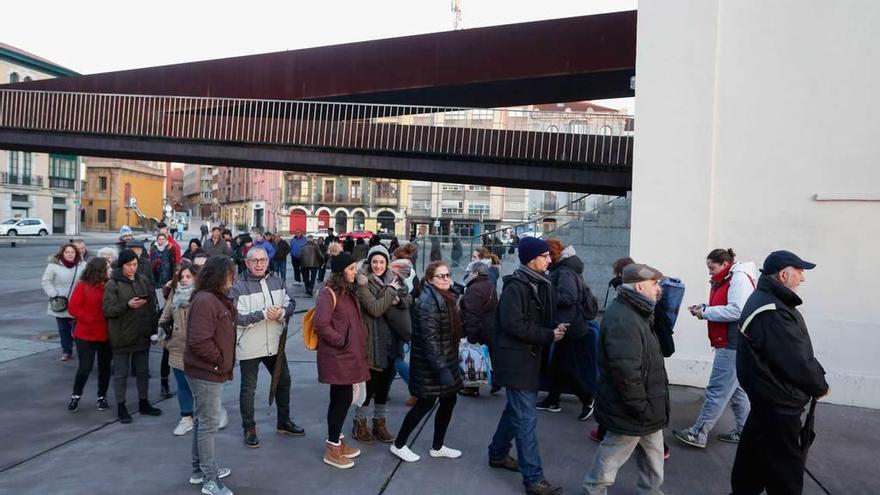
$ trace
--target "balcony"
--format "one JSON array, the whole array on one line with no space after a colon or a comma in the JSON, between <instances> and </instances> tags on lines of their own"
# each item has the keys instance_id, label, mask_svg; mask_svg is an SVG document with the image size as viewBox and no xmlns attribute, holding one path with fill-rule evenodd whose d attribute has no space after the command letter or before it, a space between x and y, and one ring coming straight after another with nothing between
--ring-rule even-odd
<instances>
[{"instance_id":1,"label":"balcony","mask_svg":"<svg viewBox=\"0 0 880 495\"><path fill-rule=\"evenodd\" d=\"M17 185L39 187L43 187L43 176L30 176L14 175L7 172L2 172L0 175L0 184L5 185Z\"/></svg>"},{"instance_id":2,"label":"balcony","mask_svg":"<svg viewBox=\"0 0 880 495\"><path fill-rule=\"evenodd\" d=\"M75 179L56 177L49 177L49 187L52 188L68 189L72 190L75 189L76 181Z\"/></svg>"},{"instance_id":3,"label":"balcony","mask_svg":"<svg viewBox=\"0 0 880 495\"><path fill-rule=\"evenodd\" d=\"M394 196L390 197L386 197L374 196L372 201L373 205L378 206L396 206L400 203L398 197Z\"/></svg>"}]
</instances>

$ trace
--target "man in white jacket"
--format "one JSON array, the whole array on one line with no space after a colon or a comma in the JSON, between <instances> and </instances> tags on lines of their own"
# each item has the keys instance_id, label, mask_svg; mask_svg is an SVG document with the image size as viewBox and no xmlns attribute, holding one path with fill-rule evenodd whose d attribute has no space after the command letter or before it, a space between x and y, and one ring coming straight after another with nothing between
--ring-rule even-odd
<instances>
[{"instance_id":1,"label":"man in white jacket","mask_svg":"<svg viewBox=\"0 0 880 495\"><path fill-rule=\"evenodd\" d=\"M240 406L245 445L254 449L260 446L256 431L254 416L254 399L260 363L264 365L271 375L274 369L279 350L280 337L295 308L295 301L290 297L282 280L276 275L268 271L269 257L265 249L255 246L250 249L246 256L247 272L237 280L229 293L237 309L236 355L240 362L241 381ZM304 430L295 424L290 417L290 392L291 382L288 366L284 360L276 394L278 416L277 421L277 431L282 434L301 436L305 434Z\"/></svg>"},{"instance_id":2,"label":"man in white jacket","mask_svg":"<svg viewBox=\"0 0 880 495\"><path fill-rule=\"evenodd\" d=\"M708 332L710 343L715 351L712 372L705 390L705 400L698 418L690 428L673 431L673 435L679 440L692 447L705 448L709 434L729 403L735 415L736 425L733 430L718 435L718 440L730 443L738 443L750 409L749 399L738 383L736 372L736 347L741 311L755 287L755 267L753 263L735 263L735 254L732 249L715 249L707 256L707 265L711 279L711 286L709 303L688 307L692 315L708 322Z\"/></svg>"}]
</instances>

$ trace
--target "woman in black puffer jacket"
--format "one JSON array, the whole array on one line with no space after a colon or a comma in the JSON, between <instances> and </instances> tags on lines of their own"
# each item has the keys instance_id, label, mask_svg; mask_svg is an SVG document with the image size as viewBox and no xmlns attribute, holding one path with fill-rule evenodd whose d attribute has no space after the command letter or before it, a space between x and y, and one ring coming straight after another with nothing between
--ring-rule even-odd
<instances>
[{"instance_id":1,"label":"woman in black puffer jacket","mask_svg":"<svg viewBox=\"0 0 880 495\"><path fill-rule=\"evenodd\" d=\"M406 444L409 435L439 399L440 404L435 416L435 427L432 447L429 453L433 457L458 458L462 452L443 445L457 397L456 393L462 386L458 360L458 344L462 334L462 326L456 303L456 295L449 290L452 282L448 265L442 262L432 262L426 268L420 295L413 308L413 322L409 388L411 394L417 398L417 402L406 416L395 441L390 451L408 463L421 459Z\"/></svg>"}]
</instances>

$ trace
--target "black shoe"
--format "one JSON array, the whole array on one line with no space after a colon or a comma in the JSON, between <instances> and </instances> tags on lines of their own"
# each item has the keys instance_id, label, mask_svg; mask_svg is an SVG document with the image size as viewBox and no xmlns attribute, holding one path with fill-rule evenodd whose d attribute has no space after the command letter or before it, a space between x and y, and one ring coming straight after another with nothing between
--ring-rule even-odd
<instances>
[{"instance_id":1,"label":"black shoe","mask_svg":"<svg viewBox=\"0 0 880 495\"><path fill-rule=\"evenodd\" d=\"M526 493L529 495L554 495L561 494L563 490L561 487L552 485L550 482L545 479L533 485L526 487Z\"/></svg>"},{"instance_id":2,"label":"black shoe","mask_svg":"<svg viewBox=\"0 0 880 495\"><path fill-rule=\"evenodd\" d=\"M161 396L163 399L167 399L172 398L174 394L170 391L170 388L167 382L167 381L162 383L161 388Z\"/></svg>"},{"instance_id":3,"label":"black shoe","mask_svg":"<svg viewBox=\"0 0 880 495\"><path fill-rule=\"evenodd\" d=\"M96 406L99 411L105 411L110 409L109 405L105 397L99 397L96 402Z\"/></svg>"},{"instance_id":4,"label":"black shoe","mask_svg":"<svg viewBox=\"0 0 880 495\"><path fill-rule=\"evenodd\" d=\"M585 421L589 419L593 415L594 411L594 401L590 401L590 402L583 405L582 411L578 417L578 421Z\"/></svg>"},{"instance_id":5,"label":"black shoe","mask_svg":"<svg viewBox=\"0 0 880 495\"><path fill-rule=\"evenodd\" d=\"M79 408L79 403L80 397L78 396L71 396L70 400L68 404L68 412L73 413L77 412Z\"/></svg>"},{"instance_id":6,"label":"black shoe","mask_svg":"<svg viewBox=\"0 0 880 495\"><path fill-rule=\"evenodd\" d=\"M288 421L282 423L277 426L277 431L282 434L294 436L305 436L305 430L297 425L292 421L288 420Z\"/></svg>"},{"instance_id":7,"label":"black shoe","mask_svg":"<svg viewBox=\"0 0 880 495\"><path fill-rule=\"evenodd\" d=\"M118 418L122 424L128 424L132 422L132 419L126 407L125 403L118 403L117 410L118 408Z\"/></svg>"},{"instance_id":8,"label":"black shoe","mask_svg":"<svg viewBox=\"0 0 880 495\"><path fill-rule=\"evenodd\" d=\"M544 411L556 413L561 412L562 410L558 403L554 404L545 399L536 405L536 409L540 411Z\"/></svg>"},{"instance_id":9,"label":"black shoe","mask_svg":"<svg viewBox=\"0 0 880 495\"><path fill-rule=\"evenodd\" d=\"M480 393L478 387L464 387L458 391L459 395L470 397L479 397Z\"/></svg>"},{"instance_id":10,"label":"black shoe","mask_svg":"<svg viewBox=\"0 0 880 495\"><path fill-rule=\"evenodd\" d=\"M489 466L493 468L504 469L511 470L509 471L519 472L519 469L517 460L507 455L504 459L498 460L489 459Z\"/></svg>"},{"instance_id":11,"label":"black shoe","mask_svg":"<svg viewBox=\"0 0 880 495\"><path fill-rule=\"evenodd\" d=\"M260 443L256 433L256 429L254 427L244 431L244 442L247 447L252 448L256 448L260 447Z\"/></svg>"},{"instance_id":12,"label":"black shoe","mask_svg":"<svg viewBox=\"0 0 880 495\"><path fill-rule=\"evenodd\" d=\"M156 416L161 415L162 411L159 409L154 407L150 404L148 400L143 399L139 401L139 406L138 410L141 415Z\"/></svg>"},{"instance_id":13,"label":"black shoe","mask_svg":"<svg viewBox=\"0 0 880 495\"><path fill-rule=\"evenodd\" d=\"M490 394L494 394L500 391L503 387L496 385L493 384L491 387L490 392Z\"/></svg>"}]
</instances>

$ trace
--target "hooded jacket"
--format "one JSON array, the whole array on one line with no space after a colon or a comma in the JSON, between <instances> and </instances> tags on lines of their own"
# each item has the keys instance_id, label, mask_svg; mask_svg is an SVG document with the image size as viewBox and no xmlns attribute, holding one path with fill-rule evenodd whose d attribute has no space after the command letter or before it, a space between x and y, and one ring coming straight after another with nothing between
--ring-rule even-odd
<instances>
[{"instance_id":1,"label":"hooded jacket","mask_svg":"<svg viewBox=\"0 0 880 495\"><path fill-rule=\"evenodd\" d=\"M583 280L584 264L569 245L563 253L563 258L550 267L550 275L556 294L556 323L566 322L570 324L566 334L566 340L583 337L587 331L587 320L595 318L596 314L587 314L584 308L588 305L597 309L598 305L592 292Z\"/></svg>"},{"instance_id":2,"label":"hooded jacket","mask_svg":"<svg viewBox=\"0 0 880 495\"><path fill-rule=\"evenodd\" d=\"M453 338L449 309L443 296L432 285L425 283L413 308L413 324L411 348L409 390L412 395L421 398L429 398L454 393L460 389L462 383L459 365L459 342ZM446 369L452 375L452 384L443 384L440 378Z\"/></svg>"},{"instance_id":3,"label":"hooded jacket","mask_svg":"<svg viewBox=\"0 0 880 495\"><path fill-rule=\"evenodd\" d=\"M805 321L796 307L803 303L800 297L772 276L762 275L757 283L757 287L745 304L740 322L741 330L738 337L737 374L740 384L749 397L753 410L793 414L800 414L811 398L825 395L829 387L824 377L825 371L815 356Z\"/></svg>"},{"instance_id":4,"label":"hooded jacket","mask_svg":"<svg viewBox=\"0 0 880 495\"><path fill-rule=\"evenodd\" d=\"M370 375L366 357L366 339L357 296L347 289L340 293L332 294L330 288L325 287L318 291L315 306L314 327L319 339L317 354L318 379L321 384L350 385L369 380Z\"/></svg>"},{"instance_id":5,"label":"hooded jacket","mask_svg":"<svg viewBox=\"0 0 880 495\"><path fill-rule=\"evenodd\" d=\"M187 342L184 354L184 370L187 376L203 380L221 383L232 379L235 360L235 310L230 300L206 291L200 291L193 295L190 304L193 310L188 312L187 326Z\"/></svg>"},{"instance_id":6,"label":"hooded jacket","mask_svg":"<svg viewBox=\"0 0 880 495\"><path fill-rule=\"evenodd\" d=\"M294 299L290 297L281 278L270 272L259 278L246 271L231 288L229 296L236 307L236 354L239 360L244 360L276 355L278 352L280 337L289 319L293 315L296 304ZM266 319L267 309L273 306L280 306L284 311L286 318L282 321Z\"/></svg>"},{"instance_id":7,"label":"hooded jacket","mask_svg":"<svg viewBox=\"0 0 880 495\"><path fill-rule=\"evenodd\" d=\"M498 306L498 296L494 286L490 281L488 275L482 274L468 280L465 292L460 303L462 314L462 320L463 332L468 341L486 345L491 345L495 327L496 310Z\"/></svg>"},{"instance_id":8,"label":"hooded jacket","mask_svg":"<svg viewBox=\"0 0 880 495\"><path fill-rule=\"evenodd\" d=\"M48 263L41 280L41 284L45 294L49 298L60 296L70 298L74 287L75 281L80 278L85 269L85 263L81 262L72 268L68 268L62 264L60 260L53 255L48 258ZM50 306L47 305L47 314L60 318L71 318L69 311L58 312L52 311Z\"/></svg>"},{"instance_id":9,"label":"hooded jacket","mask_svg":"<svg viewBox=\"0 0 880 495\"><path fill-rule=\"evenodd\" d=\"M72 317L76 319L74 333L75 339L93 342L108 342L108 324L103 312L103 299L105 283L93 285L82 282L77 282L69 301L68 311Z\"/></svg>"},{"instance_id":10,"label":"hooded jacket","mask_svg":"<svg viewBox=\"0 0 880 495\"><path fill-rule=\"evenodd\" d=\"M554 308L555 304L550 280L545 277L529 274L524 267L520 267L516 272L504 278L504 285L498 307L493 343L492 359L493 363L493 384L519 390L538 391L543 348L554 342Z\"/></svg>"},{"instance_id":11,"label":"hooded jacket","mask_svg":"<svg viewBox=\"0 0 880 495\"><path fill-rule=\"evenodd\" d=\"M599 341L599 357L600 375L596 398L596 414L599 424L618 434L633 436L644 436L660 430L668 423L669 413L668 381L663 357L658 339L651 327L651 313L635 306L619 294L609 305L602 320Z\"/></svg>"},{"instance_id":12,"label":"hooded jacket","mask_svg":"<svg viewBox=\"0 0 880 495\"><path fill-rule=\"evenodd\" d=\"M124 353L148 350L151 344L150 336L156 332L156 295L150 282L144 277L136 275L134 280L130 280L123 275L121 269L115 269L109 281L105 285L103 303L103 311L108 323L108 333L110 345L114 352ZM129 300L139 296L145 296L147 302L136 310L128 306Z\"/></svg>"}]
</instances>

